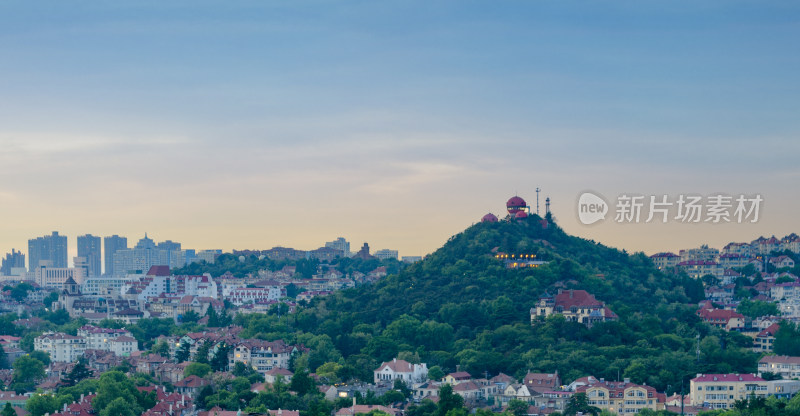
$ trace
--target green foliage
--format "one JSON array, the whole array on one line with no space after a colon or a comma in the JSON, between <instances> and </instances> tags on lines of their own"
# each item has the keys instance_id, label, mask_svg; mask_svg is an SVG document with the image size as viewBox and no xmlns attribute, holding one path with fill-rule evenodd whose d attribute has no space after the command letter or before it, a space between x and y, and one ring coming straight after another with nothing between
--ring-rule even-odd
<instances>
[{"instance_id":1,"label":"green foliage","mask_svg":"<svg viewBox=\"0 0 800 416\"><path fill-rule=\"evenodd\" d=\"M308 374L304 369L299 371L295 372L290 383L290 390L295 392L299 395L304 395L308 393L316 390L316 384L312 378Z\"/></svg>"},{"instance_id":2,"label":"green foliage","mask_svg":"<svg viewBox=\"0 0 800 416\"><path fill-rule=\"evenodd\" d=\"M570 398L565 408L564 413L565 416L574 416L578 414L591 414L596 416L601 411L597 408L589 405L587 397L585 393L577 393Z\"/></svg>"},{"instance_id":3,"label":"green foliage","mask_svg":"<svg viewBox=\"0 0 800 416\"><path fill-rule=\"evenodd\" d=\"M42 380L45 376L45 367L43 363L37 359L30 356L23 356L14 361L13 367L14 371L13 378L10 388L18 393L22 393L33 390L37 381Z\"/></svg>"},{"instance_id":4,"label":"green foliage","mask_svg":"<svg viewBox=\"0 0 800 416\"><path fill-rule=\"evenodd\" d=\"M93 408L101 415L108 416L116 415L115 411L119 411L124 403L125 408L130 410L134 416L141 414L144 409L152 407L155 403L154 397L150 395L138 391L133 381L124 374L117 371L110 371L101 374L98 384L97 396L93 399L92 404Z\"/></svg>"},{"instance_id":5,"label":"green foliage","mask_svg":"<svg viewBox=\"0 0 800 416\"><path fill-rule=\"evenodd\" d=\"M211 365L204 363L200 363L196 362L190 364L185 367L184 372L184 377L189 377L187 376L195 375L199 377L204 377L213 371Z\"/></svg>"},{"instance_id":6,"label":"green foliage","mask_svg":"<svg viewBox=\"0 0 800 416\"><path fill-rule=\"evenodd\" d=\"M19 302L23 301L27 298L28 292L33 290L33 286L27 283L22 282L18 284L10 290L10 294L11 298Z\"/></svg>"},{"instance_id":7,"label":"green foliage","mask_svg":"<svg viewBox=\"0 0 800 416\"><path fill-rule=\"evenodd\" d=\"M433 366L429 368L428 373L428 378L431 380L436 381L440 380L445 377L446 374L443 372L440 366Z\"/></svg>"},{"instance_id":8,"label":"green foliage","mask_svg":"<svg viewBox=\"0 0 800 416\"><path fill-rule=\"evenodd\" d=\"M176 351L175 358L176 362L181 363L189 360L190 356L190 346L188 342L182 341L179 347Z\"/></svg>"},{"instance_id":9,"label":"green foliage","mask_svg":"<svg viewBox=\"0 0 800 416\"><path fill-rule=\"evenodd\" d=\"M528 413L529 403L521 400L515 399L511 399L508 404L507 409L512 415L517 416L526 416Z\"/></svg>"},{"instance_id":10,"label":"green foliage","mask_svg":"<svg viewBox=\"0 0 800 416\"><path fill-rule=\"evenodd\" d=\"M91 371L87 368L86 361L85 357L80 357L75 365L64 380L68 386L73 386L82 380L87 378L92 375Z\"/></svg>"},{"instance_id":11,"label":"green foliage","mask_svg":"<svg viewBox=\"0 0 800 416\"><path fill-rule=\"evenodd\" d=\"M452 385L448 384L443 384L439 390L439 399L436 416L446 416L450 411L462 409L464 408L464 399L459 395L454 393L453 390Z\"/></svg>"},{"instance_id":12,"label":"green foliage","mask_svg":"<svg viewBox=\"0 0 800 416\"><path fill-rule=\"evenodd\" d=\"M224 342L216 345L216 350L214 353L212 358L209 363L214 371L226 371L229 363L228 358L229 353L232 347Z\"/></svg>"},{"instance_id":13,"label":"green foliage","mask_svg":"<svg viewBox=\"0 0 800 416\"><path fill-rule=\"evenodd\" d=\"M748 299L742 299L737 308L738 312L745 316L753 319L765 316L775 316L779 315L778 307L776 303L772 302L758 301L752 301Z\"/></svg>"},{"instance_id":14,"label":"green foliage","mask_svg":"<svg viewBox=\"0 0 800 416\"><path fill-rule=\"evenodd\" d=\"M157 354L163 357L170 358L170 349L167 343L163 341L159 341L152 346L149 352L153 354Z\"/></svg>"},{"instance_id":15,"label":"green foliage","mask_svg":"<svg viewBox=\"0 0 800 416\"><path fill-rule=\"evenodd\" d=\"M776 331L773 349L776 355L800 356L800 328L794 323L787 321L781 321L778 331Z\"/></svg>"},{"instance_id":16,"label":"green foliage","mask_svg":"<svg viewBox=\"0 0 800 416\"><path fill-rule=\"evenodd\" d=\"M3 408L1 412L0 410L0 416L17 416L15 411L12 407L10 403L11 402L6 402L5 406Z\"/></svg>"}]
</instances>

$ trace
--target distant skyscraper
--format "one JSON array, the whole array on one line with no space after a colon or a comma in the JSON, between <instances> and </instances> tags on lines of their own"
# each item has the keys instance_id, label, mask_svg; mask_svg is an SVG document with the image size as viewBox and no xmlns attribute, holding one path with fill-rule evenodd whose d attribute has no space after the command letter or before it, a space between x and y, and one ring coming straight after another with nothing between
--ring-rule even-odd
<instances>
[{"instance_id":1,"label":"distant skyscraper","mask_svg":"<svg viewBox=\"0 0 800 416\"><path fill-rule=\"evenodd\" d=\"M161 265L167 266L173 268L181 267L186 264L184 254L181 250L181 244L167 240L156 245L153 240L146 236L139 240L133 249L120 250L115 253L113 257L113 275L118 276L124 276L129 273L136 272L147 272L152 266Z\"/></svg>"},{"instance_id":2,"label":"distant skyscraper","mask_svg":"<svg viewBox=\"0 0 800 416\"><path fill-rule=\"evenodd\" d=\"M22 252L16 251L13 248L11 253L7 253L5 257L2 261L2 267L0 267L0 274L7 276L12 275L12 268L25 268L25 256Z\"/></svg>"},{"instance_id":3,"label":"distant skyscraper","mask_svg":"<svg viewBox=\"0 0 800 416\"><path fill-rule=\"evenodd\" d=\"M77 251L78 257L84 257L85 259L87 268L86 273L86 277L96 277L101 275L101 238L98 236L93 236L90 234L77 237Z\"/></svg>"},{"instance_id":4,"label":"distant skyscraper","mask_svg":"<svg viewBox=\"0 0 800 416\"><path fill-rule=\"evenodd\" d=\"M114 274L114 253L120 250L128 250L127 238L116 235L104 237L104 252L105 270L105 274L110 276Z\"/></svg>"},{"instance_id":5,"label":"distant skyscraper","mask_svg":"<svg viewBox=\"0 0 800 416\"><path fill-rule=\"evenodd\" d=\"M331 248L339 250L343 253L343 256L350 256L350 243L343 238L339 237L334 241L325 243L325 247Z\"/></svg>"},{"instance_id":6,"label":"distant skyscraper","mask_svg":"<svg viewBox=\"0 0 800 416\"><path fill-rule=\"evenodd\" d=\"M67 237L59 235L55 230L51 235L28 240L29 271L33 271L39 266L41 261L51 261L52 267L61 268L67 268Z\"/></svg>"}]
</instances>

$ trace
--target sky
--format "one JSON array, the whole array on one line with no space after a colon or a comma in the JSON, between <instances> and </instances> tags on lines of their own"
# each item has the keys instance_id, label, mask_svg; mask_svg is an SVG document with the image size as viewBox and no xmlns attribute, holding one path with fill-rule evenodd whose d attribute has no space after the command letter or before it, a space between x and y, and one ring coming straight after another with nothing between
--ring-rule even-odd
<instances>
[{"instance_id":1,"label":"sky","mask_svg":"<svg viewBox=\"0 0 800 416\"><path fill-rule=\"evenodd\" d=\"M655 252L800 232L797 216L800 138L800 6L796 2L688 1L547 2L543 1L195 1L153 1L4 1L0 6L0 253L27 248L27 239L57 231L69 237L70 255L75 255L76 235L125 235L133 245L145 232L156 241L170 239L194 249L266 249L279 245L311 250L342 235L355 250L367 241L372 249L397 248L401 256L428 254L487 213L504 214L506 199L519 194L535 208L536 188L551 199L555 221L569 233L631 251ZM582 225L577 216L577 196L590 189L611 203L620 195L762 195L759 221L751 224L617 223L611 217L594 225Z\"/></svg>"}]
</instances>

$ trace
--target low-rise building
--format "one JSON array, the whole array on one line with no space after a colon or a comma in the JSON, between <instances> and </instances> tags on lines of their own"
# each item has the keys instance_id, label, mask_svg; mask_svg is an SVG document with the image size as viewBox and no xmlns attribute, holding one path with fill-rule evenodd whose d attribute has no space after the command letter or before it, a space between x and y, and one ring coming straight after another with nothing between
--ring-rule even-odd
<instances>
[{"instance_id":1,"label":"low-rise building","mask_svg":"<svg viewBox=\"0 0 800 416\"><path fill-rule=\"evenodd\" d=\"M425 363L417 364L412 364L404 360L395 359L389 362L384 362L378 369L374 370L374 382L377 384L391 384L397 379L401 380L410 386L414 383L419 383L424 382L427 378L428 370Z\"/></svg>"},{"instance_id":2,"label":"low-rise building","mask_svg":"<svg viewBox=\"0 0 800 416\"><path fill-rule=\"evenodd\" d=\"M69 334L48 332L34 339L34 350L41 351L48 353L52 361L57 362L71 362L76 361L83 354L87 347L86 339L84 337L68 335Z\"/></svg>"},{"instance_id":3,"label":"low-rise building","mask_svg":"<svg viewBox=\"0 0 800 416\"><path fill-rule=\"evenodd\" d=\"M618 319L617 315L608 308L591 294L583 290L567 290L561 292L554 297L546 293L541 297L535 307L531 308L530 312L532 325L534 325L548 316L555 314L561 314L569 321L582 323L589 326L599 322L603 322L614 321Z\"/></svg>"},{"instance_id":4,"label":"low-rise building","mask_svg":"<svg viewBox=\"0 0 800 416\"><path fill-rule=\"evenodd\" d=\"M691 402L694 407L706 404L715 409L727 409L732 407L735 401L749 398L751 395L762 398L766 397L768 393L768 385L767 381L752 374L698 374L690 383L690 392Z\"/></svg>"},{"instance_id":5,"label":"low-rise building","mask_svg":"<svg viewBox=\"0 0 800 416\"><path fill-rule=\"evenodd\" d=\"M781 375L783 379L789 379L800 378L800 357L769 355L761 358L758 363L759 376L766 372Z\"/></svg>"},{"instance_id":6,"label":"low-rise building","mask_svg":"<svg viewBox=\"0 0 800 416\"><path fill-rule=\"evenodd\" d=\"M585 393L587 397L589 405L621 415L625 414L638 413L644 409L649 409L653 411L663 410L664 404L659 402L658 395L655 388L648 386L631 383L627 378L622 382L614 382L601 380L595 383L582 386L577 389L577 393Z\"/></svg>"}]
</instances>

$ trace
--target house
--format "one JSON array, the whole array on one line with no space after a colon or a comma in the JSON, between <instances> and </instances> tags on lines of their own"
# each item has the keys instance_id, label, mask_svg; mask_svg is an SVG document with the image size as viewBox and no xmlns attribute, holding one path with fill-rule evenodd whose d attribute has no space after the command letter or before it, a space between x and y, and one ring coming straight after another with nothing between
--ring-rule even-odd
<instances>
[{"instance_id":1,"label":"house","mask_svg":"<svg viewBox=\"0 0 800 416\"><path fill-rule=\"evenodd\" d=\"M653 411L663 410L664 406L663 399L659 401L658 393L653 387L631 383L629 379L625 379L623 382L614 381L616 382L601 380L597 382L582 386L577 389L577 393L585 393L587 397L589 405L621 415L632 413L638 413L644 409L649 409Z\"/></svg>"},{"instance_id":2,"label":"house","mask_svg":"<svg viewBox=\"0 0 800 416\"><path fill-rule=\"evenodd\" d=\"M777 269L788 268L795 268L795 262L789 257L785 255L780 255L782 256L774 257L769 259L769 263Z\"/></svg>"},{"instance_id":3,"label":"house","mask_svg":"<svg viewBox=\"0 0 800 416\"><path fill-rule=\"evenodd\" d=\"M482 392L481 384L480 385L474 381L464 381L453 386L453 393L460 395L466 401L472 401L481 399L485 397Z\"/></svg>"},{"instance_id":4,"label":"house","mask_svg":"<svg viewBox=\"0 0 800 416\"><path fill-rule=\"evenodd\" d=\"M293 373L287 369L277 367L270 370L265 373L265 379L266 383L273 384L281 377L284 383L290 383L293 376Z\"/></svg>"},{"instance_id":5,"label":"house","mask_svg":"<svg viewBox=\"0 0 800 416\"><path fill-rule=\"evenodd\" d=\"M539 393L545 391L551 391L560 389L561 383L560 378L557 371L551 374L545 373L528 373L524 378L523 383L527 386L529 390Z\"/></svg>"},{"instance_id":6,"label":"house","mask_svg":"<svg viewBox=\"0 0 800 416\"><path fill-rule=\"evenodd\" d=\"M443 381L447 384L456 385L460 383L469 381L472 379L471 375L467 372L460 371L458 372L450 373L444 377Z\"/></svg>"},{"instance_id":7,"label":"house","mask_svg":"<svg viewBox=\"0 0 800 416\"><path fill-rule=\"evenodd\" d=\"M490 382L497 386L500 390L504 390L507 386L513 384L518 381L512 377L501 372L496 376L490 379Z\"/></svg>"},{"instance_id":8,"label":"house","mask_svg":"<svg viewBox=\"0 0 800 416\"><path fill-rule=\"evenodd\" d=\"M674 268L680 261L680 256L670 252L662 252L650 256L650 258L653 262L655 266L660 270L668 270Z\"/></svg>"},{"instance_id":9,"label":"house","mask_svg":"<svg viewBox=\"0 0 800 416\"><path fill-rule=\"evenodd\" d=\"M756 336L754 340L754 344L753 349L756 352L772 352L775 339L775 334L779 329L779 324L777 323L771 325L767 328L759 332Z\"/></svg>"},{"instance_id":10,"label":"house","mask_svg":"<svg viewBox=\"0 0 800 416\"><path fill-rule=\"evenodd\" d=\"M759 360L758 365L759 377L763 373L767 372L781 375L783 379L791 379L800 378L800 357L784 356L764 356Z\"/></svg>"},{"instance_id":11,"label":"house","mask_svg":"<svg viewBox=\"0 0 800 416\"><path fill-rule=\"evenodd\" d=\"M136 339L132 337L128 336L120 336L111 340L111 346L110 350L115 354L120 357L126 357L130 356L133 352L138 352L138 343Z\"/></svg>"},{"instance_id":12,"label":"house","mask_svg":"<svg viewBox=\"0 0 800 416\"><path fill-rule=\"evenodd\" d=\"M384 362L378 369L374 370L374 380L375 384L390 384L399 379L406 383L409 387L414 383L424 382L427 378L428 371L426 363L416 364L412 364L404 360L395 359L389 362Z\"/></svg>"},{"instance_id":13,"label":"house","mask_svg":"<svg viewBox=\"0 0 800 416\"><path fill-rule=\"evenodd\" d=\"M208 380L200 377L196 375L191 375L179 381L174 384L176 389L177 393L187 395L193 398L197 397L202 388L211 384L212 383Z\"/></svg>"},{"instance_id":14,"label":"house","mask_svg":"<svg viewBox=\"0 0 800 416\"><path fill-rule=\"evenodd\" d=\"M429 381L416 385L413 389L413 397L417 400L421 400L425 398L437 397L439 393L439 389L441 388L441 383L433 381Z\"/></svg>"},{"instance_id":15,"label":"house","mask_svg":"<svg viewBox=\"0 0 800 416\"><path fill-rule=\"evenodd\" d=\"M546 317L555 314L560 314L564 316L567 321L578 322L590 326L595 323L600 322L616 321L618 318L616 314L606 307L602 302L598 301L595 297L584 290L567 290L561 292L554 297L550 295L546 292L539 300L535 307L531 308L530 313L532 325L535 325Z\"/></svg>"},{"instance_id":16,"label":"house","mask_svg":"<svg viewBox=\"0 0 800 416\"><path fill-rule=\"evenodd\" d=\"M508 402L513 399L525 401L529 403L533 401L533 397L535 393L530 390L525 384L513 383L505 387L501 392L498 398L501 405L507 405Z\"/></svg>"},{"instance_id":17,"label":"house","mask_svg":"<svg viewBox=\"0 0 800 416\"><path fill-rule=\"evenodd\" d=\"M707 403L714 409L725 409L732 408L735 401L749 398L752 394L756 397L766 398L768 390L768 383L763 379L752 374L700 374L690 381L690 394L692 406L698 406Z\"/></svg>"},{"instance_id":18,"label":"house","mask_svg":"<svg viewBox=\"0 0 800 416\"><path fill-rule=\"evenodd\" d=\"M696 313L703 321L712 326L729 331L735 330L739 331L744 328L745 318L743 315L732 310L717 309L715 308L701 307Z\"/></svg>"}]
</instances>

